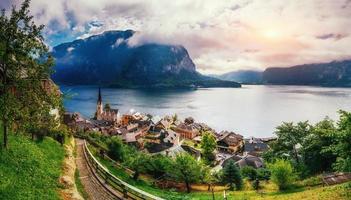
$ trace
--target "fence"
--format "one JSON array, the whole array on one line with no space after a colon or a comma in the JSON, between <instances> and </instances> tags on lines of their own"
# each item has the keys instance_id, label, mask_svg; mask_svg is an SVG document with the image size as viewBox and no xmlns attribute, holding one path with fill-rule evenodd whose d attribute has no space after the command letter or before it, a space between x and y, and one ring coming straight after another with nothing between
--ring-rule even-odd
<instances>
[{"instance_id":1,"label":"fence","mask_svg":"<svg viewBox=\"0 0 351 200\"><path fill-rule=\"evenodd\" d=\"M163 200L163 199L150 194L131 185L123 181L112 174L105 167L100 164L92 154L88 148L87 145L86 141L84 139L84 153L85 157L87 160L90 167L94 169L93 172L94 172L106 182L104 183L106 183L112 187L117 191L123 195L123 198L129 199L142 200Z\"/></svg>"}]
</instances>

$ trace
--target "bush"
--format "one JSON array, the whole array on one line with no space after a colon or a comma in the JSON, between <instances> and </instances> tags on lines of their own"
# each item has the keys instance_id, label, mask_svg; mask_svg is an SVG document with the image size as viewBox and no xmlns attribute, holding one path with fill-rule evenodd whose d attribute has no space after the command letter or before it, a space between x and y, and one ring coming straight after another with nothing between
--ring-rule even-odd
<instances>
[{"instance_id":1,"label":"bush","mask_svg":"<svg viewBox=\"0 0 351 200\"><path fill-rule=\"evenodd\" d=\"M257 172L257 178L260 180L264 180L268 181L270 179L271 173L269 169L265 168L260 168L256 170Z\"/></svg>"},{"instance_id":2,"label":"bush","mask_svg":"<svg viewBox=\"0 0 351 200\"><path fill-rule=\"evenodd\" d=\"M255 180L257 177L257 173L256 169L252 168L254 167L248 166L243 167L240 171L242 176L247 178L251 181Z\"/></svg>"},{"instance_id":3,"label":"bush","mask_svg":"<svg viewBox=\"0 0 351 200\"><path fill-rule=\"evenodd\" d=\"M272 182L276 184L279 188L279 190L284 190L288 188L294 180L295 178L295 176L293 172L293 168L289 161L279 159L274 162L275 163L269 164L268 165L268 166L271 171L271 178Z\"/></svg>"},{"instance_id":4,"label":"bush","mask_svg":"<svg viewBox=\"0 0 351 200\"><path fill-rule=\"evenodd\" d=\"M117 161L124 161L125 159L125 154L124 145L122 141L119 137L113 136L108 143L108 155L113 159Z\"/></svg>"}]
</instances>

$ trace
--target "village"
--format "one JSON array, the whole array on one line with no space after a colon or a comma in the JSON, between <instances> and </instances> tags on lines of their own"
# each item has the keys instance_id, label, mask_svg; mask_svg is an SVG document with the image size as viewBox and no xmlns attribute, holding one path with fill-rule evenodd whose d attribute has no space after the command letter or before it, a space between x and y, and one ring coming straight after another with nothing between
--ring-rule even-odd
<instances>
[{"instance_id":1,"label":"village","mask_svg":"<svg viewBox=\"0 0 351 200\"><path fill-rule=\"evenodd\" d=\"M183 120L179 119L176 115L163 117L140 113L136 111L130 111L129 113L121 114L118 109L111 108L109 104L103 104L101 90L99 87L95 117L87 120L78 113L64 113L64 123L73 129L84 132L95 131L107 136L119 136L124 143L134 146L141 151L151 154L163 154L167 156L173 157L182 152L186 152L192 155L199 160L201 157L201 150L200 145L203 132L210 132L216 139L217 146L215 153L215 163L212 170L220 170L229 160L233 160L238 167L250 166L256 169L261 168L265 166L263 159L260 157L262 153L269 149L268 143L276 138L245 138L241 135L231 131L222 131L218 132L204 123L196 122L192 117L188 117Z\"/></svg>"}]
</instances>

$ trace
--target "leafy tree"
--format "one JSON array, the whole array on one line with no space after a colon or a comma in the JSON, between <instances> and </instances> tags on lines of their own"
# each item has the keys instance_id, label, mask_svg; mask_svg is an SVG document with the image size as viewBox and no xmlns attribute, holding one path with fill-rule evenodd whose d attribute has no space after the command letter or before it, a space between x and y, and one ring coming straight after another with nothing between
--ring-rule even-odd
<instances>
[{"instance_id":1,"label":"leafy tree","mask_svg":"<svg viewBox=\"0 0 351 200\"><path fill-rule=\"evenodd\" d=\"M254 168L250 166L247 166L243 167L240 171L242 176L245 177L246 177L251 181L255 180L258 176L256 169L254 169Z\"/></svg>"},{"instance_id":2,"label":"leafy tree","mask_svg":"<svg viewBox=\"0 0 351 200\"><path fill-rule=\"evenodd\" d=\"M169 169L172 165L172 161L169 157L159 154L156 155L151 157L146 167L147 172L153 176L155 178L159 178L163 176L167 173L167 169Z\"/></svg>"},{"instance_id":3,"label":"leafy tree","mask_svg":"<svg viewBox=\"0 0 351 200\"><path fill-rule=\"evenodd\" d=\"M125 160L126 153L125 152L124 145L120 137L114 136L109 140L108 145L108 155L115 160L121 162Z\"/></svg>"},{"instance_id":4,"label":"leafy tree","mask_svg":"<svg viewBox=\"0 0 351 200\"><path fill-rule=\"evenodd\" d=\"M13 127L16 124L17 129L27 129L36 124L44 124L50 121L46 119L50 115L42 116L48 114L50 109L57 106L60 100L57 95L49 94L42 86L42 80L49 78L53 61L52 57L48 53L48 49L44 42L41 32L44 27L43 25L38 26L32 21L33 17L29 15L29 0L25 0L18 11L14 6L10 15L6 15L5 10L1 10L0 21L0 112L0 119L3 123L4 135L3 144L6 149L7 145L7 139L8 129Z\"/></svg>"},{"instance_id":5,"label":"leafy tree","mask_svg":"<svg viewBox=\"0 0 351 200\"><path fill-rule=\"evenodd\" d=\"M205 132L202 137L201 143L202 153L204 157L206 162L208 163L214 160L215 158L213 153L216 148L216 140L214 136L209 132Z\"/></svg>"},{"instance_id":6,"label":"leafy tree","mask_svg":"<svg viewBox=\"0 0 351 200\"><path fill-rule=\"evenodd\" d=\"M229 184L230 188L230 190L234 190L234 185L236 189L239 190L242 188L243 184L242 178L240 174L240 172L238 168L235 164L233 160L230 160L225 166L223 170L223 182Z\"/></svg>"},{"instance_id":7,"label":"leafy tree","mask_svg":"<svg viewBox=\"0 0 351 200\"><path fill-rule=\"evenodd\" d=\"M332 165L336 160L336 156L331 149L327 148L331 143L335 140L333 136L335 134L336 130L335 126L333 121L326 117L324 120L316 124L313 128L310 135L306 136L302 144L301 152L304 164L304 168L305 168L310 172L314 174L325 171L331 171Z\"/></svg>"},{"instance_id":8,"label":"leafy tree","mask_svg":"<svg viewBox=\"0 0 351 200\"><path fill-rule=\"evenodd\" d=\"M150 156L141 152L136 152L132 155L134 156L129 156L129 157L126 162L125 162L128 167L134 171L133 179L136 180L139 178L140 173L142 173L146 172L147 163L149 162L150 158Z\"/></svg>"},{"instance_id":9,"label":"leafy tree","mask_svg":"<svg viewBox=\"0 0 351 200\"><path fill-rule=\"evenodd\" d=\"M186 153L182 153L177 155L172 166L169 170L169 174L173 175L176 180L184 182L186 186L187 192L189 193L191 189L190 184L195 182L199 180L201 175L201 164L195 160L192 156Z\"/></svg>"},{"instance_id":10,"label":"leafy tree","mask_svg":"<svg viewBox=\"0 0 351 200\"><path fill-rule=\"evenodd\" d=\"M349 112L343 111L339 111L340 117L339 121L338 122L338 129L337 134L333 134L331 135L335 137L335 141L327 150L332 150L337 157L336 162L333 166L335 170L340 171L347 172L351 172L351 140L351 113Z\"/></svg>"},{"instance_id":11,"label":"leafy tree","mask_svg":"<svg viewBox=\"0 0 351 200\"><path fill-rule=\"evenodd\" d=\"M302 144L305 137L310 134L311 129L311 125L307 121L303 122L300 122L295 125L293 123L289 123L285 122L281 125L277 127L277 131L275 133L279 139L272 145L274 150L280 155L287 154L297 163L299 163L300 159L298 150L298 146Z\"/></svg>"},{"instance_id":12,"label":"leafy tree","mask_svg":"<svg viewBox=\"0 0 351 200\"><path fill-rule=\"evenodd\" d=\"M268 165L268 166L271 172L271 178L272 182L276 184L279 188L279 190L284 190L288 188L295 178L295 176L293 172L293 168L289 161L283 160L284 159L279 159L274 162L275 163L269 164Z\"/></svg>"}]
</instances>

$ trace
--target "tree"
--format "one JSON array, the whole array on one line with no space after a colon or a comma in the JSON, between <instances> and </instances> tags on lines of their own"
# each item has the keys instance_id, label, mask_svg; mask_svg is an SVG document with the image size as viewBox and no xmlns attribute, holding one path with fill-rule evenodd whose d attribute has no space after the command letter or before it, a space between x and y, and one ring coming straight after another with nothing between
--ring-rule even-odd
<instances>
[{"instance_id":1,"label":"tree","mask_svg":"<svg viewBox=\"0 0 351 200\"><path fill-rule=\"evenodd\" d=\"M223 182L229 184L230 188L230 190L234 190L234 185L236 189L239 190L242 188L243 184L242 178L240 174L240 172L238 168L235 164L233 160L230 160L225 166L223 170Z\"/></svg>"},{"instance_id":2,"label":"tree","mask_svg":"<svg viewBox=\"0 0 351 200\"><path fill-rule=\"evenodd\" d=\"M45 113L47 114L57 104L59 100L56 95L50 95L42 86L42 80L49 78L53 61L52 57L48 53L48 49L44 42L41 32L44 26L42 25L38 26L32 21L33 17L29 15L29 0L25 0L18 11L14 6L10 15L6 15L5 10L1 10L0 21L0 112L0 119L3 125L3 146L7 148L7 139L8 131L15 123L17 128L29 128L32 124L48 122L41 116Z\"/></svg>"},{"instance_id":3,"label":"tree","mask_svg":"<svg viewBox=\"0 0 351 200\"><path fill-rule=\"evenodd\" d=\"M300 122L295 125L293 123L289 123L285 122L281 125L277 127L277 131L274 133L277 135L278 139L274 145L273 146L274 150L281 154L285 153L289 155L293 158L294 162L299 163L300 159L298 150L298 146L302 144L305 137L310 134L311 129L311 125L307 122L309 121L303 121L305 122Z\"/></svg>"},{"instance_id":4,"label":"tree","mask_svg":"<svg viewBox=\"0 0 351 200\"><path fill-rule=\"evenodd\" d=\"M340 117L338 123L338 129L336 133L337 134L332 134L331 136L335 137L335 142L328 148L325 149L331 151L337 156L335 164L333 166L334 169L338 171L349 172L351 172L351 139L351 114L350 112L342 111L343 110L339 111Z\"/></svg>"},{"instance_id":5,"label":"tree","mask_svg":"<svg viewBox=\"0 0 351 200\"><path fill-rule=\"evenodd\" d=\"M332 169L332 165L336 160L336 156L330 148L325 148L330 146L330 144L334 143L335 139L334 135L337 131L333 121L326 117L324 120L318 123L311 129L311 133L307 136L305 138L302 144L301 153L303 160L305 166L308 171L313 174L318 173L325 171L329 171Z\"/></svg>"},{"instance_id":6,"label":"tree","mask_svg":"<svg viewBox=\"0 0 351 200\"><path fill-rule=\"evenodd\" d=\"M168 170L171 166L172 168L172 161L169 157L159 154L156 155L151 157L146 167L147 172L153 176L155 178L159 178L163 176L167 173L167 168Z\"/></svg>"},{"instance_id":7,"label":"tree","mask_svg":"<svg viewBox=\"0 0 351 200\"><path fill-rule=\"evenodd\" d=\"M186 153L182 153L177 155L175 159L173 164L169 170L169 174L174 176L176 180L184 182L186 186L187 192L190 193L191 187L190 189L190 184L195 182L199 180L200 179L201 171L201 164L195 160L192 156Z\"/></svg>"},{"instance_id":8,"label":"tree","mask_svg":"<svg viewBox=\"0 0 351 200\"><path fill-rule=\"evenodd\" d=\"M114 136L108 141L108 155L115 160L121 162L125 160L125 154L124 145L120 137Z\"/></svg>"},{"instance_id":9,"label":"tree","mask_svg":"<svg viewBox=\"0 0 351 200\"><path fill-rule=\"evenodd\" d=\"M150 156L141 152L135 152L134 154L127 159L126 163L128 167L134 171L133 178L135 180L137 180L139 177L140 173L142 173L146 172L146 168L148 161L149 163L150 157Z\"/></svg>"},{"instance_id":10,"label":"tree","mask_svg":"<svg viewBox=\"0 0 351 200\"><path fill-rule=\"evenodd\" d=\"M202 137L201 143L202 153L205 159L206 163L208 163L214 160L215 158L213 154L213 153L216 148L216 140L214 136L209 132L205 132Z\"/></svg>"},{"instance_id":11,"label":"tree","mask_svg":"<svg viewBox=\"0 0 351 200\"><path fill-rule=\"evenodd\" d=\"M255 180L258 176L256 169L252 168L254 167L248 166L243 167L240 171L241 171L241 175L244 177L246 177L251 181Z\"/></svg>"},{"instance_id":12,"label":"tree","mask_svg":"<svg viewBox=\"0 0 351 200\"><path fill-rule=\"evenodd\" d=\"M279 188L279 190L283 190L287 189L295 178L295 176L293 172L293 168L289 161L283 160L284 159L279 159L274 162L275 163L269 164L268 165L268 166L271 172L271 178L272 182L276 184Z\"/></svg>"}]
</instances>

